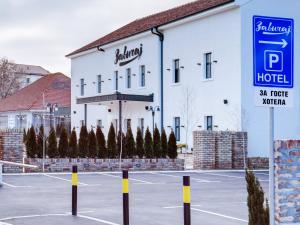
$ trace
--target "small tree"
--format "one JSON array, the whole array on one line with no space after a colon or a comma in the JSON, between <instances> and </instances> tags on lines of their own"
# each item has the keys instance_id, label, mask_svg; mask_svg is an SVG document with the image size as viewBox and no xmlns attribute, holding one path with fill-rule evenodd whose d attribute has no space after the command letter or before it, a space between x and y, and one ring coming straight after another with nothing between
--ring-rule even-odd
<instances>
[{"instance_id":1,"label":"small tree","mask_svg":"<svg viewBox=\"0 0 300 225\"><path fill-rule=\"evenodd\" d=\"M43 145L44 139L44 128L42 124L39 129L39 133L37 139L37 157L39 158L43 158L43 153L44 143ZM45 148L46 148L46 144L45 143ZM46 149L45 150L46 153Z\"/></svg>"},{"instance_id":2,"label":"small tree","mask_svg":"<svg viewBox=\"0 0 300 225\"><path fill-rule=\"evenodd\" d=\"M68 156L68 147L69 149L68 136L67 131L62 125L61 129L59 143L58 149L60 158L66 158L64 157Z\"/></svg>"},{"instance_id":3,"label":"small tree","mask_svg":"<svg viewBox=\"0 0 300 225\"><path fill-rule=\"evenodd\" d=\"M121 137L121 132L118 132L117 141L117 149L118 155L119 157L122 149L122 158L127 158L128 156L128 152L125 145L126 145L126 138L123 132L122 133L122 140ZM121 144L121 139L122 141L122 147Z\"/></svg>"},{"instance_id":4,"label":"small tree","mask_svg":"<svg viewBox=\"0 0 300 225\"><path fill-rule=\"evenodd\" d=\"M79 146L79 157L84 158L88 156L88 133L87 128L84 124L81 128L80 132L79 141L78 148Z\"/></svg>"},{"instance_id":5,"label":"small tree","mask_svg":"<svg viewBox=\"0 0 300 225\"><path fill-rule=\"evenodd\" d=\"M247 187L248 195L247 202L249 214L248 212L249 221L248 224L251 225L259 225L257 224L265 225L269 225L269 209L267 200L266 202L266 208L264 205L264 193L261 186L260 187L260 183L252 171L246 170L246 175Z\"/></svg>"},{"instance_id":6,"label":"small tree","mask_svg":"<svg viewBox=\"0 0 300 225\"><path fill-rule=\"evenodd\" d=\"M97 147L97 141L95 133L93 129L90 132L88 137L89 137L88 143L89 143L88 153L88 157L92 158L96 158L98 154Z\"/></svg>"},{"instance_id":7,"label":"small tree","mask_svg":"<svg viewBox=\"0 0 300 225\"><path fill-rule=\"evenodd\" d=\"M25 129L23 129L23 143L26 144L27 138L27 133Z\"/></svg>"},{"instance_id":8,"label":"small tree","mask_svg":"<svg viewBox=\"0 0 300 225\"><path fill-rule=\"evenodd\" d=\"M156 158L160 158L162 156L161 149L161 140L160 133L156 125L155 127L153 137L153 149L154 155Z\"/></svg>"},{"instance_id":9,"label":"small tree","mask_svg":"<svg viewBox=\"0 0 300 225\"><path fill-rule=\"evenodd\" d=\"M63 126L60 126L62 125L58 123L56 126L56 130L55 128L57 137L58 139L60 137Z\"/></svg>"},{"instance_id":10,"label":"small tree","mask_svg":"<svg viewBox=\"0 0 300 225\"><path fill-rule=\"evenodd\" d=\"M144 145L144 141L141 129L138 127L137 131L136 140L136 153L139 158L143 158L144 154L145 156Z\"/></svg>"},{"instance_id":11,"label":"small tree","mask_svg":"<svg viewBox=\"0 0 300 225\"><path fill-rule=\"evenodd\" d=\"M102 159L107 158L108 156L106 146L106 142L105 137L100 127L98 125L97 127L96 134L98 149L98 157Z\"/></svg>"},{"instance_id":12,"label":"small tree","mask_svg":"<svg viewBox=\"0 0 300 225\"><path fill-rule=\"evenodd\" d=\"M26 148L27 156L30 158L35 158L37 154L37 148L36 135L35 130L33 126L32 125L27 134Z\"/></svg>"},{"instance_id":13,"label":"small tree","mask_svg":"<svg viewBox=\"0 0 300 225\"><path fill-rule=\"evenodd\" d=\"M109 158L115 158L117 157L117 153L116 138L115 130L113 125L111 122L111 124L108 135L107 144L108 154Z\"/></svg>"},{"instance_id":14,"label":"small tree","mask_svg":"<svg viewBox=\"0 0 300 225\"><path fill-rule=\"evenodd\" d=\"M166 158L166 157L168 154L168 145L167 136L165 130L166 129L163 129L161 135L161 156L162 158Z\"/></svg>"},{"instance_id":15,"label":"small tree","mask_svg":"<svg viewBox=\"0 0 300 225\"><path fill-rule=\"evenodd\" d=\"M148 126L145 133L144 144L145 154L146 158L152 158L153 156L153 145L152 136L149 130L149 128Z\"/></svg>"},{"instance_id":16,"label":"small tree","mask_svg":"<svg viewBox=\"0 0 300 225\"><path fill-rule=\"evenodd\" d=\"M75 128L73 128L73 129L70 136L69 143L69 152L68 156L71 158L77 158L78 156L78 149L77 140L77 136Z\"/></svg>"},{"instance_id":17,"label":"small tree","mask_svg":"<svg viewBox=\"0 0 300 225\"><path fill-rule=\"evenodd\" d=\"M125 147L127 154L128 152L128 157L131 158L136 155L135 142L132 131L130 127L128 127L125 139L126 140L125 143Z\"/></svg>"},{"instance_id":18,"label":"small tree","mask_svg":"<svg viewBox=\"0 0 300 225\"><path fill-rule=\"evenodd\" d=\"M173 131L172 130L169 137L168 146L168 154L169 158L173 159L177 158L177 148L176 139L175 135Z\"/></svg>"},{"instance_id":19,"label":"small tree","mask_svg":"<svg viewBox=\"0 0 300 225\"><path fill-rule=\"evenodd\" d=\"M55 158L59 156L58 147L57 149L57 144L56 133L53 127L50 130L48 140L48 146L47 151L48 149L48 154L49 158Z\"/></svg>"}]
</instances>

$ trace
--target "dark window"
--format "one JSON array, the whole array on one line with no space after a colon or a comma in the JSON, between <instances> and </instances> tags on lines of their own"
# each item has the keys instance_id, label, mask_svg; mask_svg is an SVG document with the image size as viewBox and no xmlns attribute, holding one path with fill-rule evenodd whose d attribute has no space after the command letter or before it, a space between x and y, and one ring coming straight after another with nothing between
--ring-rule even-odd
<instances>
[{"instance_id":1,"label":"dark window","mask_svg":"<svg viewBox=\"0 0 300 225\"><path fill-rule=\"evenodd\" d=\"M81 96L84 96L84 87L85 83L84 85L84 79L80 79L80 88L81 92L80 90Z\"/></svg>"},{"instance_id":2,"label":"dark window","mask_svg":"<svg viewBox=\"0 0 300 225\"><path fill-rule=\"evenodd\" d=\"M179 83L180 81L180 72L179 63L179 59L175 59L177 60L174 60L174 80L173 78L174 83Z\"/></svg>"},{"instance_id":3,"label":"dark window","mask_svg":"<svg viewBox=\"0 0 300 225\"><path fill-rule=\"evenodd\" d=\"M175 128L175 133L176 141L180 141L180 117L176 117L174 118Z\"/></svg>"},{"instance_id":4,"label":"dark window","mask_svg":"<svg viewBox=\"0 0 300 225\"><path fill-rule=\"evenodd\" d=\"M114 86L115 90L118 91L118 71L115 71L114 74L115 81Z\"/></svg>"},{"instance_id":5,"label":"dark window","mask_svg":"<svg viewBox=\"0 0 300 225\"><path fill-rule=\"evenodd\" d=\"M29 84L30 82L30 78L26 78L26 83Z\"/></svg>"},{"instance_id":6,"label":"dark window","mask_svg":"<svg viewBox=\"0 0 300 225\"><path fill-rule=\"evenodd\" d=\"M144 118L140 118L139 121L139 125L138 125L141 130L141 131L144 136Z\"/></svg>"},{"instance_id":7,"label":"dark window","mask_svg":"<svg viewBox=\"0 0 300 225\"><path fill-rule=\"evenodd\" d=\"M145 67L143 64L140 68L140 85L141 87L145 87Z\"/></svg>"},{"instance_id":8,"label":"dark window","mask_svg":"<svg viewBox=\"0 0 300 225\"><path fill-rule=\"evenodd\" d=\"M97 77L97 87L98 93L101 93L102 91L102 77L103 76L99 75Z\"/></svg>"},{"instance_id":9,"label":"dark window","mask_svg":"<svg viewBox=\"0 0 300 225\"><path fill-rule=\"evenodd\" d=\"M126 78L127 83L126 81L126 86L128 89L131 88L131 70L129 67L126 71L126 75L127 79Z\"/></svg>"},{"instance_id":10,"label":"dark window","mask_svg":"<svg viewBox=\"0 0 300 225\"><path fill-rule=\"evenodd\" d=\"M102 121L103 120L97 120L97 126L101 128L103 128Z\"/></svg>"},{"instance_id":11,"label":"dark window","mask_svg":"<svg viewBox=\"0 0 300 225\"><path fill-rule=\"evenodd\" d=\"M85 125L85 121L84 120L80 120L80 126L84 126Z\"/></svg>"},{"instance_id":12,"label":"dark window","mask_svg":"<svg viewBox=\"0 0 300 225\"><path fill-rule=\"evenodd\" d=\"M126 121L126 129L127 131L130 127L131 129L131 119L126 119L125 123Z\"/></svg>"},{"instance_id":13,"label":"dark window","mask_svg":"<svg viewBox=\"0 0 300 225\"><path fill-rule=\"evenodd\" d=\"M213 128L213 117L211 116L207 116L206 119L206 130L207 130L211 131Z\"/></svg>"},{"instance_id":14,"label":"dark window","mask_svg":"<svg viewBox=\"0 0 300 225\"><path fill-rule=\"evenodd\" d=\"M208 79L212 78L212 53L206 53L205 56L205 78Z\"/></svg>"}]
</instances>

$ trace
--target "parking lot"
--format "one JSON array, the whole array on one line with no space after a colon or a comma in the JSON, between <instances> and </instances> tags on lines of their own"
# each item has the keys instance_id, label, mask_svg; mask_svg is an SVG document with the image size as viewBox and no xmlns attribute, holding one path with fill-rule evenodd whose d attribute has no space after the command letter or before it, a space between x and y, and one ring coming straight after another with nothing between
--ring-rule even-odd
<instances>
[{"instance_id":1,"label":"parking lot","mask_svg":"<svg viewBox=\"0 0 300 225\"><path fill-rule=\"evenodd\" d=\"M77 224L90 225L99 224L122 225L122 212L121 173L105 172L101 173L79 173L78 200L78 217L71 216L71 174L28 174L22 175L6 174L3 178L4 184L0 189L0 224L27 225L46 225L55 224L70 225ZM182 176L187 175L191 176L191 201L192 225L240 225L247 224L248 219L247 206L247 194L243 171L199 171L167 172L129 172L130 192L130 224L137 225L183 225L182 192ZM260 171L256 173L266 193L268 190L268 171Z\"/></svg>"}]
</instances>

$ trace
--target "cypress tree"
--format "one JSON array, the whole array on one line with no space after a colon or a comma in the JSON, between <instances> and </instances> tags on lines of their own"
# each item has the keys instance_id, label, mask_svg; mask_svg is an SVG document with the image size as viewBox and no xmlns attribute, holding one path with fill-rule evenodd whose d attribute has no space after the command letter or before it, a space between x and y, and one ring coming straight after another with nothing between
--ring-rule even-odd
<instances>
[{"instance_id":1,"label":"cypress tree","mask_svg":"<svg viewBox=\"0 0 300 225\"><path fill-rule=\"evenodd\" d=\"M92 129L89 134L88 137L89 137L88 144L89 144L88 147L88 157L91 158L96 158L98 154L97 147L97 142L95 133L93 129Z\"/></svg>"},{"instance_id":2,"label":"cypress tree","mask_svg":"<svg viewBox=\"0 0 300 225\"><path fill-rule=\"evenodd\" d=\"M69 143L69 152L68 156L71 158L77 158L78 156L78 149L77 140L77 136L75 128L73 128L73 129L70 136Z\"/></svg>"},{"instance_id":3,"label":"cypress tree","mask_svg":"<svg viewBox=\"0 0 300 225\"><path fill-rule=\"evenodd\" d=\"M162 158L166 158L166 157L168 153L168 145L167 136L165 130L166 129L163 129L161 135L161 156Z\"/></svg>"},{"instance_id":4,"label":"cypress tree","mask_svg":"<svg viewBox=\"0 0 300 225\"><path fill-rule=\"evenodd\" d=\"M145 154L144 149L144 141L141 129L138 126L136 137L136 153L139 158L143 158L144 154Z\"/></svg>"},{"instance_id":5,"label":"cypress tree","mask_svg":"<svg viewBox=\"0 0 300 225\"><path fill-rule=\"evenodd\" d=\"M117 157L117 153L116 138L115 130L113 125L112 122L109 130L107 142L108 156L110 158L115 158Z\"/></svg>"},{"instance_id":6,"label":"cypress tree","mask_svg":"<svg viewBox=\"0 0 300 225\"><path fill-rule=\"evenodd\" d=\"M26 148L27 156L30 158L35 158L37 154L37 148L36 135L35 130L33 126L32 125L27 134Z\"/></svg>"},{"instance_id":7,"label":"cypress tree","mask_svg":"<svg viewBox=\"0 0 300 225\"><path fill-rule=\"evenodd\" d=\"M57 144L56 133L53 127L50 130L48 140L48 146L47 151L48 149L48 154L49 158L55 158L59 156L58 147L57 149Z\"/></svg>"},{"instance_id":8,"label":"cypress tree","mask_svg":"<svg viewBox=\"0 0 300 225\"><path fill-rule=\"evenodd\" d=\"M122 158L128 158L128 152L126 148L126 138L123 132L122 133ZM120 156L121 150L121 132L118 132L117 141L117 148L118 156Z\"/></svg>"},{"instance_id":9,"label":"cypress tree","mask_svg":"<svg viewBox=\"0 0 300 225\"><path fill-rule=\"evenodd\" d=\"M98 147L98 156L100 159L104 159L108 157L106 146L106 142L105 137L100 127L101 126L97 126L96 135Z\"/></svg>"},{"instance_id":10,"label":"cypress tree","mask_svg":"<svg viewBox=\"0 0 300 225\"><path fill-rule=\"evenodd\" d=\"M37 139L37 157L39 158L43 158L43 150L44 134L44 128L42 124L39 129L39 133ZM46 148L46 144L45 143L45 148ZM46 149L45 150L46 153Z\"/></svg>"},{"instance_id":11,"label":"cypress tree","mask_svg":"<svg viewBox=\"0 0 300 225\"><path fill-rule=\"evenodd\" d=\"M68 156L68 150L69 146L68 139L68 135L66 130L63 126L59 129L61 129L59 143L58 150L60 158L66 158L64 157Z\"/></svg>"},{"instance_id":12,"label":"cypress tree","mask_svg":"<svg viewBox=\"0 0 300 225\"><path fill-rule=\"evenodd\" d=\"M79 141L78 148L79 146L79 156L80 158L84 158L88 156L88 133L87 128L84 124L81 128L80 132Z\"/></svg>"},{"instance_id":13,"label":"cypress tree","mask_svg":"<svg viewBox=\"0 0 300 225\"><path fill-rule=\"evenodd\" d=\"M251 225L259 225L257 224L265 225L269 225L269 218L266 218L270 215L269 214L268 202L266 200L266 208L264 205L264 193L261 186L260 187L260 183L253 173L253 171L246 170L246 175L247 187L248 195L247 202L249 214L248 212L249 221L248 224Z\"/></svg>"},{"instance_id":14,"label":"cypress tree","mask_svg":"<svg viewBox=\"0 0 300 225\"><path fill-rule=\"evenodd\" d=\"M147 127L145 134L144 142L144 146L145 154L146 158L152 158L153 156L153 145L152 136L149 130L149 127Z\"/></svg>"},{"instance_id":15,"label":"cypress tree","mask_svg":"<svg viewBox=\"0 0 300 225\"><path fill-rule=\"evenodd\" d=\"M156 158L160 158L162 156L161 149L161 142L160 133L156 125L155 127L153 137L153 149L154 155Z\"/></svg>"},{"instance_id":16,"label":"cypress tree","mask_svg":"<svg viewBox=\"0 0 300 225\"><path fill-rule=\"evenodd\" d=\"M59 123L58 125L57 123L56 127L55 131L56 129L56 134L57 138L59 138L61 134L61 131L62 127Z\"/></svg>"},{"instance_id":17,"label":"cypress tree","mask_svg":"<svg viewBox=\"0 0 300 225\"><path fill-rule=\"evenodd\" d=\"M134 158L132 157L136 155L135 144L135 142L131 128L129 127L127 130L126 136L125 139L126 140L125 143L125 147L126 151L128 154L128 158Z\"/></svg>"},{"instance_id":18,"label":"cypress tree","mask_svg":"<svg viewBox=\"0 0 300 225\"><path fill-rule=\"evenodd\" d=\"M169 137L168 146L168 154L169 158L173 159L177 158L177 148L176 139L175 135L173 131L172 130Z\"/></svg>"},{"instance_id":19,"label":"cypress tree","mask_svg":"<svg viewBox=\"0 0 300 225\"><path fill-rule=\"evenodd\" d=\"M25 129L23 129L23 143L26 144L27 137L27 133Z\"/></svg>"}]
</instances>

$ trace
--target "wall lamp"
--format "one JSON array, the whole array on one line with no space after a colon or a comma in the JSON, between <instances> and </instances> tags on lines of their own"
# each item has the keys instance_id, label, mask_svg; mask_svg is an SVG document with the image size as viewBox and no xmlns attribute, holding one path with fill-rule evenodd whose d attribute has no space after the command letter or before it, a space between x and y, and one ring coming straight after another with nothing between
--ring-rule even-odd
<instances>
[{"instance_id":1,"label":"wall lamp","mask_svg":"<svg viewBox=\"0 0 300 225\"><path fill-rule=\"evenodd\" d=\"M97 46L97 50L101 52L105 52L105 50L99 46Z\"/></svg>"},{"instance_id":2,"label":"wall lamp","mask_svg":"<svg viewBox=\"0 0 300 225\"><path fill-rule=\"evenodd\" d=\"M199 66L203 65L201 63L197 63L198 67Z\"/></svg>"},{"instance_id":3,"label":"wall lamp","mask_svg":"<svg viewBox=\"0 0 300 225\"><path fill-rule=\"evenodd\" d=\"M215 63L218 63L218 61L216 60L212 61Z\"/></svg>"}]
</instances>

